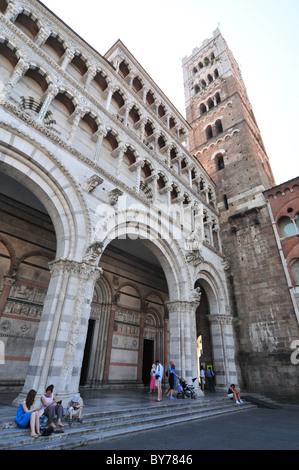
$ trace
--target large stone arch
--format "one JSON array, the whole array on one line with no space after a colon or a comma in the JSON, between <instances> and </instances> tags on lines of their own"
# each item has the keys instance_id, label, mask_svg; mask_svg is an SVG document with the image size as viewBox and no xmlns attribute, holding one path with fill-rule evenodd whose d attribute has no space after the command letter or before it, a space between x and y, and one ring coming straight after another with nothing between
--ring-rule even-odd
<instances>
[{"instance_id":1,"label":"large stone arch","mask_svg":"<svg viewBox=\"0 0 299 470\"><path fill-rule=\"evenodd\" d=\"M4 126L1 131L0 146L0 170L15 179L29 189L40 201L47 211L53 223L57 239L57 251L56 258L64 258L81 260L87 247L91 241L91 224L86 204L78 185L59 160L51 153L47 151L31 138L21 135L13 126Z\"/></svg>"},{"instance_id":2,"label":"large stone arch","mask_svg":"<svg viewBox=\"0 0 299 470\"><path fill-rule=\"evenodd\" d=\"M169 300L165 304L166 313L169 332L166 359L172 358L175 362L177 369L187 380L191 380L196 374L196 342L195 313L197 302L194 296L194 284L191 272L192 268L186 259L185 250L183 246L183 237L172 233L167 224L167 217L158 219L155 218L155 212L149 215L145 208L139 207L132 207L126 210L116 212L107 206L107 211L100 221L96 228L95 235L103 242L103 250L114 238L138 238L144 246L148 248L157 259L162 267L168 286Z\"/></svg>"},{"instance_id":3,"label":"large stone arch","mask_svg":"<svg viewBox=\"0 0 299 470\"><path fill-rule=\"evenodd\" d=\"M50 280L34 344L23 390L16 403L33 387L41 395L49 383L55 383L55 391L67 400L78 389L83 352L91 304L85 300L92 298L94 284L100 273L100 269L84 255L91 243L92 237L91 223L87 206L83 194L75 180L56 156L48 151L36 141L12 126L4 124L1 132L0 145L0 170L26 187L38 198L45 208L53 223L57 240L57 250L55 260L49 263L50 271Z\"/></svg>"},{"instance_id":4,"label":"large stone arch","mask_svg":"<svg viewBox=\"0 0 299 470\"><path fill-rule=\"evenodd\" d=\"M160 263L162 267L168 283L170 301L188 300L193 290L193 283L189 265L186 260L184 248L182 248L178 237L173 237L171 231L165 222L156 219L155 211L149 213L145 208L139 205L125 210L116 211L110 206L100 207L104 215L97 225L95 232L95 237L103 242L103 251L114 238L127 238L134 239L139 238L146 247L153 253Z\"/></svg>"},{"instance_id":5,"label":"large stone arch","mask_svg":"<svg viewBox=\"0 0 299 470\"><path fill-rule=\"evenodd\" d=\"M219 390L225 390L230 382L237 382L237 369L235 353L234 326L233 328L234 319L230 312L228 296L224 280L214 266L210 263L205 262L200 266L200 270L196 272L196 277L195 286L203 289L208 300L209 310L207 317L210 331L212 354L212 361L216 377L216 384Z\"/></svg>"}]
</instances>

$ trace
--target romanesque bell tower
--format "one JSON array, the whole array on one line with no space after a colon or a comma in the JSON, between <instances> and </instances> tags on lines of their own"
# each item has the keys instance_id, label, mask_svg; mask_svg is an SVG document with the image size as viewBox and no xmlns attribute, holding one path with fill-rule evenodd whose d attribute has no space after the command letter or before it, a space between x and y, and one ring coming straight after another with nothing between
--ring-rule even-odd
<instances>
[{"instance_id":1,"label":"romanesque bell tower","mask_svg":"<svg viewBox=\"0 0 299 470\"><path fill-rule=\"evenodd\" d=\"M254 390L273 395L277 394L277 383L281 382L285 388L287 384L298 389L298 384L291 376L295 377L298 371L291 372L290 349L291 341L298 338L298 325L276 243L271 219L263 192L276 185L271 168L238 65L218 28L211 39L205 40L200 48L194 49L191 55L183 59L184 88L187 120L193 128L190 134L190 150L208 172L216 184L217 207L220 215L221 238L224 253L229 266L227 278L230 290L231 309L235 319L235 329L238 348L238 361L240 368L240 383L248 390ZM286 366L288 370L287 375L281 372Z\"/></svg>"}]
</instances>

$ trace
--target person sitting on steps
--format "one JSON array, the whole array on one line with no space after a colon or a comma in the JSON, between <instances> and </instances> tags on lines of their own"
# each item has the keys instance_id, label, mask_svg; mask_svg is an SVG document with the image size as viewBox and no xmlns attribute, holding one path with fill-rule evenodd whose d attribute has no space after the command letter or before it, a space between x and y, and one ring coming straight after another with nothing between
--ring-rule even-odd
<instances>
[{"instance_id":1,"label":"person sitting on steps","mask_svg":"<svg viewBox=\"0 0 299 470\"><path fill-rule=\"evenodd\" d=\"M236 404L241 404L244 402L241 399L239 391L235 388L235 384L231 384L228 390L228 396L229 398L233 398Z\"/></svg>"}]
</instances>

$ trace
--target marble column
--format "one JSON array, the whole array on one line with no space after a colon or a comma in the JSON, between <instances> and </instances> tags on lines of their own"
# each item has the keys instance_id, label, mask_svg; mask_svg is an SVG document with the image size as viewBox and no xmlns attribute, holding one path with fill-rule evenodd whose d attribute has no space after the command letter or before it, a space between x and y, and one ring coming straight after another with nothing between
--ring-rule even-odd
<instances>
[{"instance_id":1,"label":"marble column","mask_svg":"<svg viewBox=\"0 0 299 470\"><path fill-rule=\"evenodd\" d=\"M53 383L55 395L62 398L64 405L78 391L83 357L93 292L95 283L101 273L101 268L87 262L79 262L67 259L60 259L49 263L51 277L38 330L36 337L24 386L20 396L15 401L16 405L31 389L37 390L37 397L44 393L47 386Z\"/></svg>"},{"instance_id":2,"label":"marble column","mask_svg":"<svg viewBox=\"0 0 299 470\"><path fill-rule=\"evenodd\" d=\"M173 302L166 302L166 306L168 310L169 318L169 360L173 360L179 375L186 379L188 383L192 383L192 378L197 377L197 356L196 333L196 312L199 302L197 301L177 301ZM195 385L199 384L196 380ZM201 394L200 389L197 393Z\"/></svg>"},{"instance_id":3,"label":"marble column","mask_svg":"<svg viewBox=\"0 0 299 470\"><path fill-rule=\"evenodd\" d=\"M226 390L230 383L237 383L237 372L235 360L235 347L233 325L233 317L230 315L224 315L217 314L213 315L209 315L208 319L210 323L213 352L213 362L215 373L217 389Z\"/></svg>"}]
</instances>

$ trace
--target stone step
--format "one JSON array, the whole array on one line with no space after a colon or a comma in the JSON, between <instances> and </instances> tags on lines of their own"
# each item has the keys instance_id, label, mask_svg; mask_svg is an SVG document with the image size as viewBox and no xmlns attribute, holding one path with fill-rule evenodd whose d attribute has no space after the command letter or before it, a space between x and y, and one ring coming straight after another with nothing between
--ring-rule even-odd
<instances>
[{"instance_id":1,"label":"stone step","mask_svg":"<svg viewBox=\"0 0 299 470\"><path fill-rule=\"evenodd\" d=\"M250 403L245 403L241 405L236 405L226 399L218 399L216 400L201 401L193 400L188 402L179 400L175 403L163 402L146 409L142 408L135 408L112 412L103 412L84 414L84 423L80 424L75 422L70 426L66 425L63 429L64 433L58 434L54 433L48 437L40 437L36 439L30 438L30 430L20 430L16 428L4 428L0 429L0 449L21 450L25 449L28 450L71 449L80 447L92 442L122 436L131 433L141 432L155 428L177 424L188 421L198 419L204 419L222 414L248 410L257 407Z\"/></svg>"}]
</instances>

